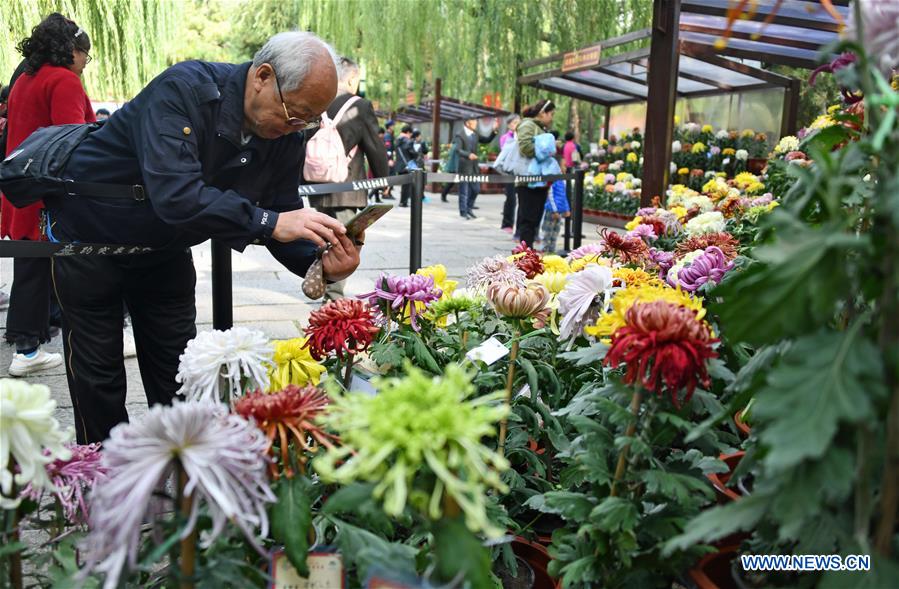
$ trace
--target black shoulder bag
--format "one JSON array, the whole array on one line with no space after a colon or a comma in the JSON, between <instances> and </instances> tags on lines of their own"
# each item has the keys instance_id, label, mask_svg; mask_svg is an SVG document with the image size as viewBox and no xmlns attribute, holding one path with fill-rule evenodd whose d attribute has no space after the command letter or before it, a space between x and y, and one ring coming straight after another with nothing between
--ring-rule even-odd
<instances>
[{"instance_id":1,"label":"black shoulder bag","mask_svg":"<svg viewBox=\"0 0 899 589\"><path fill-rule=\"evenodd\" d=\"M100 128L100 123L62 125L39 128L27 138L0 163L0 189L8 200L18 209L49 197L60 197L68 195L83 195L95 198L132 199L136 201L145 201L145 193L142 185L129 185L83 182L66 180L61 177L72 154L79 144L92 132Z\"/></svg>"}]
</instances>

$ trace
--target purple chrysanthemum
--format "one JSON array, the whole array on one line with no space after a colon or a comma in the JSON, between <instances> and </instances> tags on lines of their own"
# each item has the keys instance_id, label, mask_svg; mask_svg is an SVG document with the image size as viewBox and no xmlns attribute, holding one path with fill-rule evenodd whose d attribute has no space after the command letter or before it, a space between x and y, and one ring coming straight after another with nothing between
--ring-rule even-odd
<instances>
[{"instance_id":1,"label":"purple chrysanthemum","mask_svg":"<svg viewBox=\"0 0 899 589\"><path fill-rule=\"evenodd\" d=\"M584 245L569 252L568 257L569 261L584 258L582 257L597 255L601 254L603 251L601 244L592 243Z\"/></svg>"},{"instance_id":2,"label":"purple chrysanthemum","mask_svg":"<svg viewBox=\"0 0 899 589\"><path fill-rule=\"evenodd\" d=\"M268 534L267 503L276 501L266 479L268 440L260 429L238 415L228 413L224 405L211 402L176 402L172 406L154 405L141 420L116 426L104 444L101 463L108 471L108 478L95 486L91 499L90 532L83 544L87 561L82 576L96 570L106 574L104 588L111 589L117 587L123 568L137 566L142 524L145 518L154 519L148 509L156 489L170 477L179 463L187 478L184 492L192 498L191 513L182 537L186 537L194 530L201 500L206 504L214 525L200 544L206 548L219 536L228 520L238 526L255 546L254 529L259 528L262 538Z\"/></svg>"},{"instance_id":3,"label":"purple chrysanthemum","mask_svg":"<svg viewBox=\"0 0 899 589\"><path fill-rule=\"evenodd\" d=\"M650 248L649 253L649 260L659 268L660 278L664 279L668 271L674 264L674 253L654 248Z\"/></svg>"},{"instance_id":4,"label":"purple chrysanthemum","mask_svg":"<svg viewBox=\"0 0 899 589\"><path fill-rule=\"evenodd\" d=\"M641 224L627 233L626 236L630 238L636 237L648 242L658 239L656 234L652 225L645 224Z\"/></svg>"},{"instance_id":5,"label":"purple chrysanthemum","mask_svg":"<svg viewBox=\"0 0 899 589\"><path fill-rule=\"evenodd\" d=\"M726 273L734 267L734 263L728 260L720 248L713 246L709 246L698 256L678 271L676 281L669 275L667 279L669 285L676 288L679 284L681 289L692 293L708 282L719 283Z\"/></svg>"},{"instance_id":6,"label":"purple chrysanthemum","mask_svg":"<svg viewBox=\"0 0 899 589\"><path fill-rule=\"evenodd\" d=\"M100 444L81 445L69 443L65 445L71 454L69 459L57 459L45 466L45 470L52 485L54 495L59 501L67 520L73 524L87 521L89 512L85 496L97 482L106 478L107 470L101 462ZM42 490L29 484L23 491L22 495L36 501L40 500Z\"/></svg>"},{"instance_id":7,"label":"purple chrysanthemum","mask_svg":"<svg viewBox=\"0 0 899 589\"><path fill-rule=\"evenodd\" d=\"M381 302L385 303L388 308L394 311L401 311L408 308L411 325L415 331L420 331L416 319L422 310L421 306L425 307L442 296L442 290L436 286L432 277L416 274L403 277L394 275L382 274L376 282L376 287L374 291L360 295L359 299L366 299L372 307L382 309Z\"/></svg>"}]
</instances>

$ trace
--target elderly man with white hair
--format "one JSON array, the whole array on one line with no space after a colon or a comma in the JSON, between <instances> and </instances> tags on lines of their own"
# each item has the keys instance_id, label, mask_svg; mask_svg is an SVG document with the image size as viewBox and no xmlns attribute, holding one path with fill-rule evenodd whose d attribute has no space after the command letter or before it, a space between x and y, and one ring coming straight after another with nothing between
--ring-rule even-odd
<instances>
[{"instance_id":1,"label":"elderly man with white hair","mask_svg":"<svg viewBox=\"0 0 899 589\"><path fill-rule=\"evenodd\" d=\"M331 244L322 261L325 279L342 280L359 265L359 246L345 235L345 227L336 219L303 207L297 190L304 151L303 131L313 128L338 91L335 52L311 32L287 32L273 36L250 62L238 65L189 61L168 68L75 149L63 176L79 183L84 191L47 203L46 234L50 240L148 246L154 251L142 255L55 257L53 264L54 283L63 311L66 370L73 403L78 443L104 441L112 427L128 418L125 406L126 383L122 353L122 300L131 314L142 380L150 404L171 402L178 385L175 380L181 351L196 333L195 272L189 247L213 237L240 251L252 243L264 244L280 262L297 275L303 275L315 259L320 245ZM110 198L103 186L134 185L133 198Z\"/></svg>"}]
</instances>

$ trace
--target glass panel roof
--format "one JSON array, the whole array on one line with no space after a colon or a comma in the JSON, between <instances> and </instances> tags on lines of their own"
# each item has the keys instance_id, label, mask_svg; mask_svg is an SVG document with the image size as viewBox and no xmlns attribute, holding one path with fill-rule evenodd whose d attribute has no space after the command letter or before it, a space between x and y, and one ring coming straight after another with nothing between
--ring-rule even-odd
<instances>
[{"instance_id":1,"label":"glass panel roof","mask_svg":"<svg viewBox=\"0 0 899 589\"><path fill-rule=\"evenodd\" d=\"M549 87L576 92L585 95L594 97L601 102L611 102L626 101L632 97L599 89L580 83L556 77L552 77L541 81L541 84Z\"/></svg>"}]
</instances>

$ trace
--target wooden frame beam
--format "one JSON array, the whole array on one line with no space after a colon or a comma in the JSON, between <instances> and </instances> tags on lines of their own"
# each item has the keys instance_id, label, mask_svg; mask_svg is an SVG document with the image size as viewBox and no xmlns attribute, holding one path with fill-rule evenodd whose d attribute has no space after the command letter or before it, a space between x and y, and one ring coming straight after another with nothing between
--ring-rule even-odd
<instances>
[{"instance_id":1,"label":"wooden frame beam","mask_svg":"<svg viewBox=\"0 0 899 589\"><path fill-rule=\"evenodd\" d=\"M780 14L775 14L770 23L775 24L831 32L840 32L840 24L832 20L822 20L810 15L806 17L802 16L787 16ZM683 0L681 8L683 13L701 14L713 16L727 17L728 2L717 2L706 0ZM770 16L768 11L758 10L749 20L763 22Z\"/></svg>"}]
</instances>

